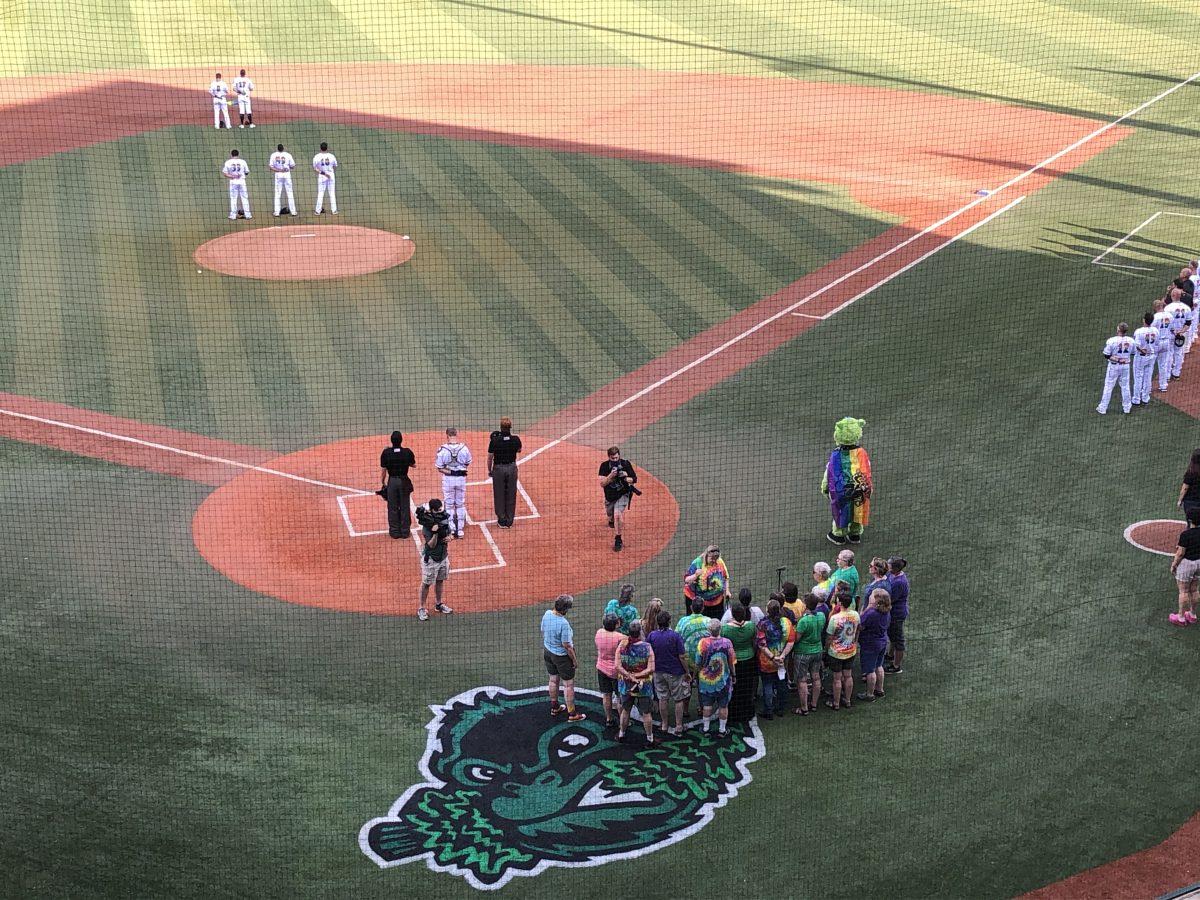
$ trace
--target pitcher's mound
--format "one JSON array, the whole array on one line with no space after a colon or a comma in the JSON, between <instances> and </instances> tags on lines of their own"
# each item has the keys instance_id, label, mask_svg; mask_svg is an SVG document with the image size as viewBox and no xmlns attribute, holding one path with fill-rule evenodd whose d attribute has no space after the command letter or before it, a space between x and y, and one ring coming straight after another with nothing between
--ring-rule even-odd
<instances>
[{"instance_id":1,"label":"pitcher's mound","mask_svg":"<svg viewBox=\"0 0 1200 900\"><path fill-rule=\"evenodd\" d=\"M194 260L200 267L234 276L271 280L321 280L368 274L400 265L410 259L415 251L414 242L406 236L364 227L335 225L298 226L288 225L236 231L204 243L194 252Z\"/></svg>"}]
</instances>

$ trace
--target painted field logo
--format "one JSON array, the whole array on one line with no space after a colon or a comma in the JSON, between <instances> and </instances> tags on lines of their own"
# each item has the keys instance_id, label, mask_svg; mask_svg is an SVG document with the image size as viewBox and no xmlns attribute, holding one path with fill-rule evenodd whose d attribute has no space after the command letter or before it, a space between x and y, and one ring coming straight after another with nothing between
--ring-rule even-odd
<instances>
[{"instance_id":1,"label":"painted field logo","mask_svg":"<svg viewBox=\"0 0 1200 900\"><path fill-rule=\"evenodd\" d=\"M590 716L586 722L570 723L549 717L544 687L511 692L498 687L481 687L458 695L434 710L420 769L425 781L408 788L386 816L366 822L359 834L360 849L383 868L423 859L429 869L463 876L475 889L497 889L514 877L536 875L551 866L583 867L646 854L697 833L751 777L747 765L765 755L764 742L757 725L731 726L731 736L723 739L691 729L682 737L648 748L638 733L621 745L604 729L600 696L590 691L576 691L577 704Z\"/></svg>"}]
</instances>

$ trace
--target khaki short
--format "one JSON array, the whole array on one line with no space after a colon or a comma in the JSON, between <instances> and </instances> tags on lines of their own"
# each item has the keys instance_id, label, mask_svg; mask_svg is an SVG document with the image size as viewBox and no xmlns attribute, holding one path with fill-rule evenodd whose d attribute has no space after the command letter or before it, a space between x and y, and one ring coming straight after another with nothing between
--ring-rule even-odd
<instances>
[{"instance_id":1,"label":"khaki short","mask_svg":"<svg viewBox=\"0 0 1200 900\"><path fill-rule=\"evenodd\" d=\"M422 567L422 585L431 585L438 581L444 581L448 578L449 572L449 561L448 556L440 562L426 559L422 555L421 569Z\"/></svg>"},{"instance_id":2,"label":"khaki short","mask_svg":"<svg viewBox=\"0 0 1200 900\"><path fill-rule=\"evenodd\" d=\"M685 701L690 697L691 689L691 681L685 681L685 676L656 672L653 676L654 695L661 700L677 702Z\"/></svg>"},{"instance_id":3,"label":"khaki short","mask_svg":"<svg viewBox=\"0 0 1200 900\"><path fill-rule=\"evenodd\" d=\"M1189 586L1195 583L1200 577L1200 560L1189 560L1185 559L1180 561L1176 569L1175 575L1176 581L1182 585Z\"/></svg>"}]
</instances>

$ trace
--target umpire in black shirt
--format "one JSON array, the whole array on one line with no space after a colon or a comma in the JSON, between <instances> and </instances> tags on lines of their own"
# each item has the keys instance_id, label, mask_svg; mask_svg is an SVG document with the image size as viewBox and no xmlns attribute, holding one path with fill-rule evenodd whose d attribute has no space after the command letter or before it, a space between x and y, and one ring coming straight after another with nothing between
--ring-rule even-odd
<instances>
[{"instance_id":1,"label":"umpire in black shirt","mask_svg":"<svg viewBox=\"0 0 1200 900\"><path fill-rule=\"evenodd\" d=\"M499 527L511 528L514 520L518 476L516 458L522 447L520 436L512 434L512 420L504 416L500 421L500 430L490 433L487 462L489 475L493 482L494 505Z\"/></svg>"},{"instance_id":2,"label":"umpire in black shirt","mask_svg":"<svg viewBox=\"0 0 1200 900\"><path fill-rule=\"evenodd\" d=\"M402 446L403 434L399 431L393 431L391 435L391 445L382 451L380 462L388 515L389 534L392 539L409 538L411 525L410 496L413 490L413 485L408 475L409 468L416 464L415 456L411 449Z\"/></svg>"}]
</instances>

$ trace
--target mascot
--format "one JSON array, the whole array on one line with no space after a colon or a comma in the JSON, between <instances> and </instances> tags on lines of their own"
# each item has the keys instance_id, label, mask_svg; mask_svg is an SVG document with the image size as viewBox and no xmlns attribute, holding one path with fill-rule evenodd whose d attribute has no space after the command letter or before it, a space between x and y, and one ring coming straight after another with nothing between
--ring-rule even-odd
<instances>
[{"instance_id":1,"label":"mascot","mask_svg":"<svg viewBox=\"0 0 1200 900\"><path fill-rule=\"evenodd\" d=\"M821 490L829 497L832 517L832 529L826 536L833 544L860 543L865 528L869 521L870 501L872 490L871 463L866 451L860 446L865 420L847 417L835 422L834 437L837 447L831 452L821 484Z\"/></svg>"}]
</instances>

